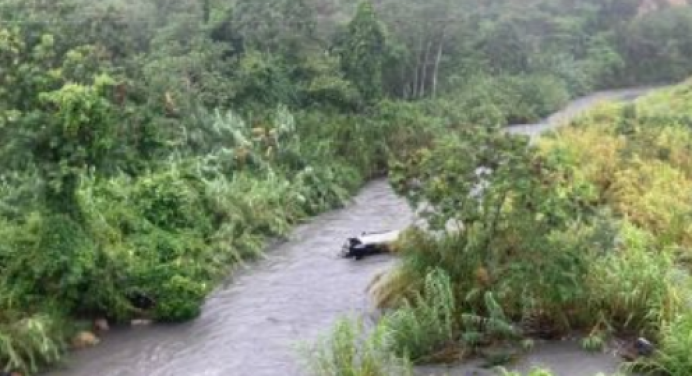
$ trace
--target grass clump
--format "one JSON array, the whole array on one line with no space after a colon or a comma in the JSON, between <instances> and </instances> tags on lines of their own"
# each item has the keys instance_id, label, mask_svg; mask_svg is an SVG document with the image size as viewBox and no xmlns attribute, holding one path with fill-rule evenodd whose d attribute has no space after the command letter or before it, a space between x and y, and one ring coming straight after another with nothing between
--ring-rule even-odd
<instances>
[{"instance_id":1,"label":"grass clump","mask_svg":"<svg viewBox=\"0 0 692 376\"><path fill-rule=\"evenodd\" d=\"M643 369L658 374L674 376L689 374L692 369L692 314L686 313L678 316L671 321L666 323L661 329L661 336L660 349L658 349L652 361L643 363Z\"/></svg>"},{"instance_id":2,"label":"grass clump","mask_svg":"<svg viewBox=\"0 0 692 376\"><path fill-rule=\"evenodd\" d=\"M64 340L63 322L47 314L38 314L31 317L23 318L2 316L4 324L0 324L0 361L5 370L16 370L27 373L35 373L41 367L56 361L60 358L65 346Z\"/></svg>"},{"instance_id":3,"label":"grass clump","mask_svg":"<svg viewBox=\"0 0 692 376\"><path fill-rule=\"evenodd\" d=\"M591 265L589 276L589 297L586 303L591 306L584 312L590 317L600 317L606 320L613 329L638 331L643 335L654 336L661 327L684 310L685 303L681 296L685 291L688 278L686 274L677 268L670 251L657 249L653 243L654 239L650 234L627 223L619 233L619 243L614 250Z\"/></svg>"},{"instance_id":4,"label":"grass clump","mask_svg":"<svg viewBox=\"0 0 692 376\"><path fill-rule=\"evenodd\" d=\"M313 350L309 350L306 355L308 359L308 369L314 376L408 376L413 375L411 366L407 360L395 357L390 351L389 347L390 335L388 328L384 325L380 324L371 329L367 329L361 321L355 321L348 319L341 319L335 324L330 333L319 340L315 345Z\"/></svg>"},{"instance_id":5,"label":"grass clump","mask_svg":"<svg viewBox=\"0 0 692 376\"><path fill-rule=\"evenodd\" d=\"M410 300L406 300L401 307L385 316L382 325L389 329L391 341L391 350L399 356L408 358L415 362L423 360L451 356L450 351L456 350L457 346L455 335L456 331L456 307L454 294L449 276L443 270L433 270L426 276L423 291Z\"/></svg>"}]
</instances>

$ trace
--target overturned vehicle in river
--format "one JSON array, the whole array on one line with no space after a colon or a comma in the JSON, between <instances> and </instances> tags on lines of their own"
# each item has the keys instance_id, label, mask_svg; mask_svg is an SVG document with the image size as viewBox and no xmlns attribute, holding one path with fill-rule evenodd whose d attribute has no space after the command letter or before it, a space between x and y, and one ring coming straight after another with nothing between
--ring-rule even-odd
<instances>
[{"instance_id":1,"label":"overturned vehicle in river","mask_svg":"<svg viewBox=\"0 0 692 376\"><path fill-rule=\"evenodd\" d=\"M389 232L375 233L364 233L359 236L348 238L342 248L341 255L345 258L349 258L357 260L361 260L365 257L385 253L390 253L394 249L394 245L401 235L401 231L387 231Z\"/></svg>"}]
</instances>

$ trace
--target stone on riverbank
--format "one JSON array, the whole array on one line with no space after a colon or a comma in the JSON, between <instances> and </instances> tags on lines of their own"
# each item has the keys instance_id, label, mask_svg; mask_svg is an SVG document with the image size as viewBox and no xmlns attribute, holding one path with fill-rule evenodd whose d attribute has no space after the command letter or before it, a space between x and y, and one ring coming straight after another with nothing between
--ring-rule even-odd
<instances>
[{"instance_id":1,"label":"stone on riverbank","mask_svg":"<svg viewBox=\"0 0 692 376\"><path fill-rule=\"evenodd\" d=\"M80 331L72 340L72 348L78 350L83 349L95 346L99 344L100 340L94 333L87 331Z\"/></svg>"}]
</instances>

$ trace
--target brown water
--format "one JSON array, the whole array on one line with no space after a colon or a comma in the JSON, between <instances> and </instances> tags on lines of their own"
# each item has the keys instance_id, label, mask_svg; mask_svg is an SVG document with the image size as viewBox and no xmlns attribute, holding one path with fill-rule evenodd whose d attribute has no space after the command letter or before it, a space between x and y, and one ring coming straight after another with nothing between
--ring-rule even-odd
<instances>
[{"instance_id":1,"label":"brown water","mask_svg":"<svg viewBox=\"0 0 692 376\"><path fill-rule=\"evenodd\" d=\"M61 368L48 375L57 376L304 376L296 349L297 342L314 340L318 334L328 329L338 317L347 314L367 315L373 312L365 291L372 278L378 273L392 267L394 260L387 256L376 257L357 262L338 258L337 253L345 238L367 231L385 231L405 228L413 222L413 215L404 201L396 197L385 181L376 181L365 186L348 207L316 217L311 223L298 227L288 242L269 248L266 258L238 274L233 281L219 288L208 300L200 318L189 323L178 325L164 325L116 330L105 336L101 345L95 348L74 353ZM597 371L611 372L617 365L616 359L608 354L590 357L569 344L555 343L539 347L519 365L524 368L536 363L551 363L559 376L591 376ZM603 99L631 99L647 89L602 92L576 101L565 110L536 125L510 127L511 132L535 135L552 127ZM451 369L421 369L422 374L472 375L481 369L468 365Z\"/></svg>"}]
</instances>

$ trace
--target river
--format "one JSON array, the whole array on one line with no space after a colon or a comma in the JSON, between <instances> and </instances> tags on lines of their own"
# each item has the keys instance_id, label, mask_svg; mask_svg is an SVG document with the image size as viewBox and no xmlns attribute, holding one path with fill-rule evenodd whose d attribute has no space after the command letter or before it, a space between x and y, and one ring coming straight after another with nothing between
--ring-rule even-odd
<instances>
[{"instance_id":1,"label":"river","mask_svg":"<svg viewBox=\"0 0 692 376\"><path fill-rule=\"evenodd\" d=\"M375 275L391 267L396 260L387 256L379 256L357 262L337 258L339 249L345 238L367 231L384 231L404 228L413 222L414 216L406 203L395 195L385 181L375 181L366 185L347 207L315 217L311 222L297 227L288 241L269 248L264 259L239 272L208 299L200 317L189 323L173 325L158 325L114 330L104 336L101 346L72 353L64 364L47 375L54 376L304 376L296 348L297 343L314 341L317 335L329 329L338 317L349 314L361 315L374 313L365 290ZM523 370L535 364L551 365L560 376L593 376L596 371L612 372L617 366L617 360L609 354L587 355L577 349L576 344L560 343L540 346L518 366ZM536 135L557 125L597 102L606 99L631 100L649 89L634 89L603 92L575 100L566 108L538 124L509 127L509 132ZM486 374L479 369L470 365L450 369L430 368L420 370L424 374L445 372L454 375Z\"/></svg>"}]
</instances>

